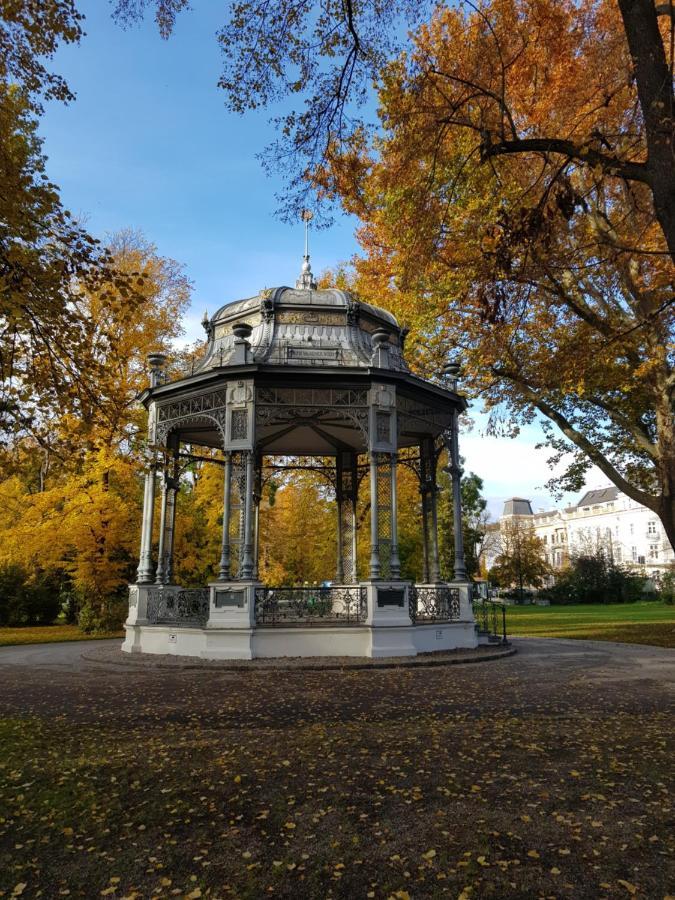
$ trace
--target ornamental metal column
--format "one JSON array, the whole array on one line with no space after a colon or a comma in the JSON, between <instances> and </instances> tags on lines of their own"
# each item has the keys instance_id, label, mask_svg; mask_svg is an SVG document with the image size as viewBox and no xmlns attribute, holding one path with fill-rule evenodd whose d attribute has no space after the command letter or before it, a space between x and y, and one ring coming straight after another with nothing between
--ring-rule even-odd
<instances>
[{"instance_id":1,"label":"ornamental metal column","mask_svg":"<svg viewBox=\"0 0 675 900\"><path fill-rule=\"evenodd\" d=\"M255 465L253 503L253 577L257 580L259 576L259 551L260 529L260 505L262 497L262 457L257 455Z\"/></svg>"},{"instance_id":2,"label":"ornamental metal column","mask_svg":"<svg viewBox=\"0 0 675 900\"><path fill-rule=\"evenodd\" d=\"M145 477L139 565L137 571L137 582L146 584L154 582L154 570L152 556L152 540L155 500L156 457L154 451L149 451ZM147 359L150 370L150 385L151 389L161 385L163 378L163 368L166 361L165 355L159 351L148 354ZM150 445L155 441L155 413L154 404L151 404L148 423L148 436Z\"/></svg>"},{"instance_id":3,"label":"ornamental metal column","mask_svg":"<svg viewBox=\"0 0 675 900\"><path fill-rule=\"evenodd\" d=\"M453 504L454 560L454 581L463 582L468 580L466 568L463 538L461 483L462 469L460 464L458 436L459 424L459 413L455 410L453 414L449 452L450 456L450 463L448 468L452 481Z\"/></svg>"},{"instance_id":4,"label":"ornamental metal column","mask_svg":"<svg viewBox=\"0 0 675 900\"><path fill-rule=\"evenodd\" d=\"M429 539L428 516L428 503L427 498L428 488L426 483L420 477L420 485L422 524L422 530L423 556L422 560L423 566L422 583L429 583Z\"/></svg>"},{"instance_id":5,"label":"ornamental metal column","mask_svg":"<svg viewBox=\"0 0 675 900\"><path fill-rule=\"evenodd\" d=\"M357 579L356 532L356 510L358 483L356 454L350 451L338 451L336 457L336 474L337 542L336 583L355 584Z\"/></svg>"},{"instance_id":6,"label":"ornamental metal column","mask_svg":"<svg viewBox=\"0 0 675 900\"><path fill-rule=\"evenodd\" d=\"M243 452L245 459L245 482L243 550L240 577L245 580L253 578L254 563L253 552L253 504L254 482L254 454L251 449Z\"/></svg>"},{"instance_id":7,"label":"ornamental metal column","mask_svg":"<svg viewBox=\"0 0 675 900\"><path fill-rule=\"evenodd\" d=\"M161 509L160 513L158 553L158 561L155 580L157 584L170 584L173 571L173 554L176 502L176 495L178 487L178 453L179 441L177 435L171 435L168 442L172 452L171 462L165 462L163 469Z\"/></svg>"},{"instance_id":8,"label":"ornamental metal column","mask_svg":"<svg viewBox=\"0 0 675 900\"><path fill-rule=\"evenodd\" d=\"M390 577L396 579L400 578L400 562L398 544L398 528L397 513L398 509L397 498L397 453L391 453L391 467L390 471L391 479L391 519L390 526L391 530L390 543Z\"/></svg>"},{"instance_id":9,"label":"ornamental metal column","mask_svg":"<svg viewBox=\"0 0 675 900\"><path fill-rule=\"evenodd\" d=\"M466 568L463 537L462 514L461 483L462 469L460 465L459 444L459 410L455 408L452 415L450 438L444 437L445 446L449 456L449 463L446 469L451 476L452 482L453 504L453 529L455 558L454 565L454 582L465 582L469 581ZM457 360L453 360L444 366L444 373L448 378L449 386L452 391L456 391L461 370L461 365Z\"/></svg>"},{"instance_id":10,"label":"ornamental metal column","mask_svg":"<svg viewBox=\"0 0 675 900\"><path fill-rule=\"evenodd\" d=\"M160 514L158 548L158 556L155 581L157 585L166 583L165 570L165 543L167 504L168 486L168 474L165 463L162 469L161 492Z\"/></svg>"},{"instance_id":11,"label":"ornamental metal column","mask_svg":"<svg viewBox=\"0 0 675 900\"><path fill-rule=\"evenodd\" d=\"M376 452L370 452L370 498L371 508L370 512L371 520L371 549L369 571L370 579L375 580L380 578L381 572L379 549L378 484L378 456Z\"/></svg>"},{"instance_id":12,"label":"ornamental metal column","mask_svg":"<svg viewBox=\"0 0 675 900\"><path fill-rule=\"evenodd\" d=\"M337 584L345 584L345 579L343 549L344 542L343 525L343 516L344 500L342 490L342 463L340 451L336 456L335 488L336 492L337 530L336 567L335 580Z\"/></svg>"},{"instance_id":13,"label":"ornamental metal column","mask_svg":"<svg viewBox=\"0 0 675 900\"><path fill-rule=\"evenodd\" d=\"M423 536L425 548L425 567L424 578L427 583L435 583L440 581L440 574L438 536L437 491L436 470L437 462L433 438L427 437L420 443L421 465L420 469L423 510Z\"/></svg>"},{"instance_id":14,"label":"ornamental metal column","mask_svg":"<svg viewBox=\"0 0 675 900\"><path fill-rule=\"evenodd\" d=\"M154 579L154 570L152 556L152 539L155 499L155 487L156 465L153 455L148 462L145 476L143 510L139 564L137 571L137 583L152 583Z\"/></svg>"},{"instance_id":15,"label":"ornamental metal column","mask_svg":"<svg viewBox=\"0 0 675 900\"><path fill-rule=\"evenodd\" d=\"M231 491L232 479L232 452L226 451L224 455L224 472L223 505L222 533L218 580L223 581L229 580L230 576L231 557L230 542Z\"/></svg>"}]
</instances>

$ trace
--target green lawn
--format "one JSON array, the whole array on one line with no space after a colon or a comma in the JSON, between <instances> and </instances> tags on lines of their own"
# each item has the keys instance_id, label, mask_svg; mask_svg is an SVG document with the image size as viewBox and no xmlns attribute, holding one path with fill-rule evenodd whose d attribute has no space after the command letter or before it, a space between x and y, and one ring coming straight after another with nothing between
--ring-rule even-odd
<instances>
[{"instance_id":1,"label":"green lawn","mask_svg":"<svg viewBox=\"0 0 675 900\"><path fill-rule=\"evenodd\" d=\"M115 637L123 637L123 631L111 632L99 634L85 634L75 625L53 625L51 626L21 627L0 627L0 646L33 644L68 641L89 640L94 640Z\"/></svg>"},{"instance_id":2,"label":"green lawn","mask_svg":"<svg viewBox=\"0 0 675 900\"><path fill-rule=\"evenodd\" d=\"M655 645L665 647L675 647L675 607L657 602L639 602L630 604L580 605L542 607L536 606L508 606L507 611L507 631L510 636L523 636L552 637L626 642Z\"/></svg>"}]
</instances>

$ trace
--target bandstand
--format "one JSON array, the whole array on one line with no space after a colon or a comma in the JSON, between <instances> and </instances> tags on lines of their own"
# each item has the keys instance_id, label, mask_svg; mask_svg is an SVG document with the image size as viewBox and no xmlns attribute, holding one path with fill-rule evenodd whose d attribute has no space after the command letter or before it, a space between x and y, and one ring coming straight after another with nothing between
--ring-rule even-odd
<instances>
[{"instance_id":1,"label":"bandstand","mask_svg":"<svg viewBox=\"0 0 675 900\"><path fill-rule=\"evenodd\" d=\"M456 391L457 365L447 365L442 385L412 375L404 358L405 332L391 314L338 289L317 289L306 254L297 287L266 290L252 298L226 304L204 323L208 341L203 358L188 376L167 380L162 354L150 355L151 385L140 398L148 410L148 450L140 554L136 583L130 586L124 651L231 659L312 656L386 657L477 646L462 540L458 420L467 403ZM327 572L323 586L265 585L258 579L258 543L262 479L280 457L319 457L334 487L337 529L336 572ZM221 449L224 474L222 533L216 579L199 589L184 589L173 579L173 540L181 459L195 456L197 447ZM397 469L404 464L420 479L424 583L414 584L402 578L398 545ZM446 450L453 489L455 566L453 581L442 582L439 565L436 472L442 450ZM369 541L369 560L366 572L357 572L357 539ZM369 529L357 529L357 504L362 496L369 507ZM159 524L156 549L152 530L159 504Z\"/></svg>"}]
</instances>

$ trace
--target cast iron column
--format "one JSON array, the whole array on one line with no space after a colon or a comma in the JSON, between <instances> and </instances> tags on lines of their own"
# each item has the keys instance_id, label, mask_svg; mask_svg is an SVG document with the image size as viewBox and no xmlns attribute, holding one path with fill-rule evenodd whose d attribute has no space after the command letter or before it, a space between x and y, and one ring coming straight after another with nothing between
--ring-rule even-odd
<instances>
[{"instance_id":1,"label":"cast iron column","mask_svg":"<svg viewBox=\"0 0 675 900\"><path fill-rule=\"evenodd\" d=\"M453 522L455 558L454 565L454 581L464 582L468 580L466 569L463 539L462 514L461 481L462 470L460 464L458 436L459 422L459 413L455 410L453 414L451 436L450 454L451 456L449 468L452 480L453 500Z\"/></svg>"},{"instance_id":2,"label":"cast iron column","mask_svg":"<svg viewBox=\"0 0 675 900\"><path fill-rule=\"evenodd\" d=\"M379 553L378 493L378 462L376 453L371 452L370 457L370 487L371 509L371 544L370 567L370 580L380 579L381 571Z\"/></svg>"},{"instance_id":3,"label":"cast iron column","mask_svg":"<svg viewBox=\"0 0 675 900\"><path fill-rule=\"evenodd\" d=\"M137 582L142 583L153 583L154 573L152 555L152 538L155 498L155 463L154 458L148 462L145 477L143 511L139 565L137 571Z\"/></svg>"},{"instance_id":4,"label":"cast iron column","mask_svg":"<svg viewBox=\"0 0 675 900\"><path fill-rule=\"evenodd\" d=\"M422 579L423 583L429 583L429 539L428 516L428 487L426 483L421 480L420 485L420 490L422 510L422 530L423 552L423 572Z\"/></svg>"},{"instance_id":5,"label":"cast iron column","mask_svg":"<svg viewBox=\"0 0 675 900\"><path fill-rule=\"evenodd\" d=\"M336 569L335 580L337 584L343 584L345 580L343 546L344 541L343 518L343 505L345 501L343 494L343 461L339 450L336 456L335 484L336 496L337 524L337 542Z\"/></svg>"},{"instance_id":6,"label":"cast iron column","mask_svg":"<svg viewBox=\"0 0 675 900\"><path fill-rule=\"evenodd\" d=\"M397 454L392 452L391 457L391 533L390 556L390 574L392 579L396 579L400 577L400 562L398 544L397 497Z\"/></svg>"},{"instance_id":7,"label":"cast iron column","mask_svg":"<svg viewBox=\"0 0 675 900\"><path fill-rule=\"evenodd\" d=\"M223 513L222 530L221 551L218 580L225 581L230 578L231 552L230 554L230 528L231 506L231 485L232 453L226 450L224 464Z\"/></svg>"},{"instance_id":8,"label":"cast iron column","mask_svg":"<svg viewBox=\"0 0 675 900\"><path fill-rule=\"evenodd\" d=\"M164 571L165 583L171 584L172 580L174 563L174 545L175 527L177 494L179 486L177 468L176 462L174 465L174 471L167 484L167 506L165 530L165 567Z\"/></svg>"},{"instance_id":9,"label":"cast iron column","mask_svg":"<svg viewBox=\"0 0 675 900\"><path fill-rule=\"evenodd\" d=\"M160 514L158 548L158 556L155 581L156 584L162 584L166 583L166 566L165 551L166 526L168 491L168 473L164 467L162 475Z\"/></svg>"},{"instance_id":10,"label":"cast iron column","mask_svg":"<svg viewBox=\"0 0 675 900\"><path fill-rule=\"evenodd\" d=\"M254 475L253 514L253 577L257 580L259 576L259 551L260 529L260 505L262 497L262 457L257 457L256 462Z\"/></svg>"},{"instance_id":11,"label":"cast iron column","mask_svg":"<svg viewBox=\"0 0 675 900\"><path fill-rule=\"evenodd\" d=\"M245 474L244 523L244 545L242 558L241 579L251 579L253 575L254 564L253 553L253 503L254 481L254 453L250 451L244 451L245 459Z\"/></svg>"},{"instance_id":12,"label":"cast iron column","mask_svg":"<svg viewBox=\"0 0 675 900\"><path fill-rule=\"evenodd\" d=\"M433 442L430 438L427 445L428 473L429 477L428 486L428 501L431 520L430 525L430 554L429 573L430 583L436 583L440 581L439 549L438 540L438 524L437 501L438 490L437 481L437 461Z\"/></svg>"}]
</instances>

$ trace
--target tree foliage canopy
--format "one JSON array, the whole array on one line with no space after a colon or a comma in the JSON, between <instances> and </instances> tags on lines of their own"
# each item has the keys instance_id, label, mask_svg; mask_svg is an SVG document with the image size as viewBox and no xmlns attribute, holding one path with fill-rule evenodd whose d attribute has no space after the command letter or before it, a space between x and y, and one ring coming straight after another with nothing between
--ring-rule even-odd
<instances>
[{"instance_id":1,"label":"tree foliage canopy","mask_svg":"<svg viewBox=\"0 0 675 900\"><path fill-rule=\"evenodd\" d=\"M411 324L417 344L446 356L450 347L463 349L469 388L485 399L496 423L505 419L517 426L541 415L549 423L548 442L558 456L573 453L561 488L577 489L593 464L630 496L658 513L671 540L675 542L675 462L673 342L673 256L675 252L675 185L672 66L674 29L671 7L648 0L467 0L457 6L395 3L244 0L234 3L219 38L225 52L222 82L230 108L241 112L294 95L303 100L281 123L279 143L267 159L291 169L287 211L295 213L312 189L359 217L365 258L357 261L357 285L367 298L387 304ZM377 86L378 120L366 102L371 81ZM118 0L118 10L140 12L146 3Z\"/></svg>"}]
</instances>

